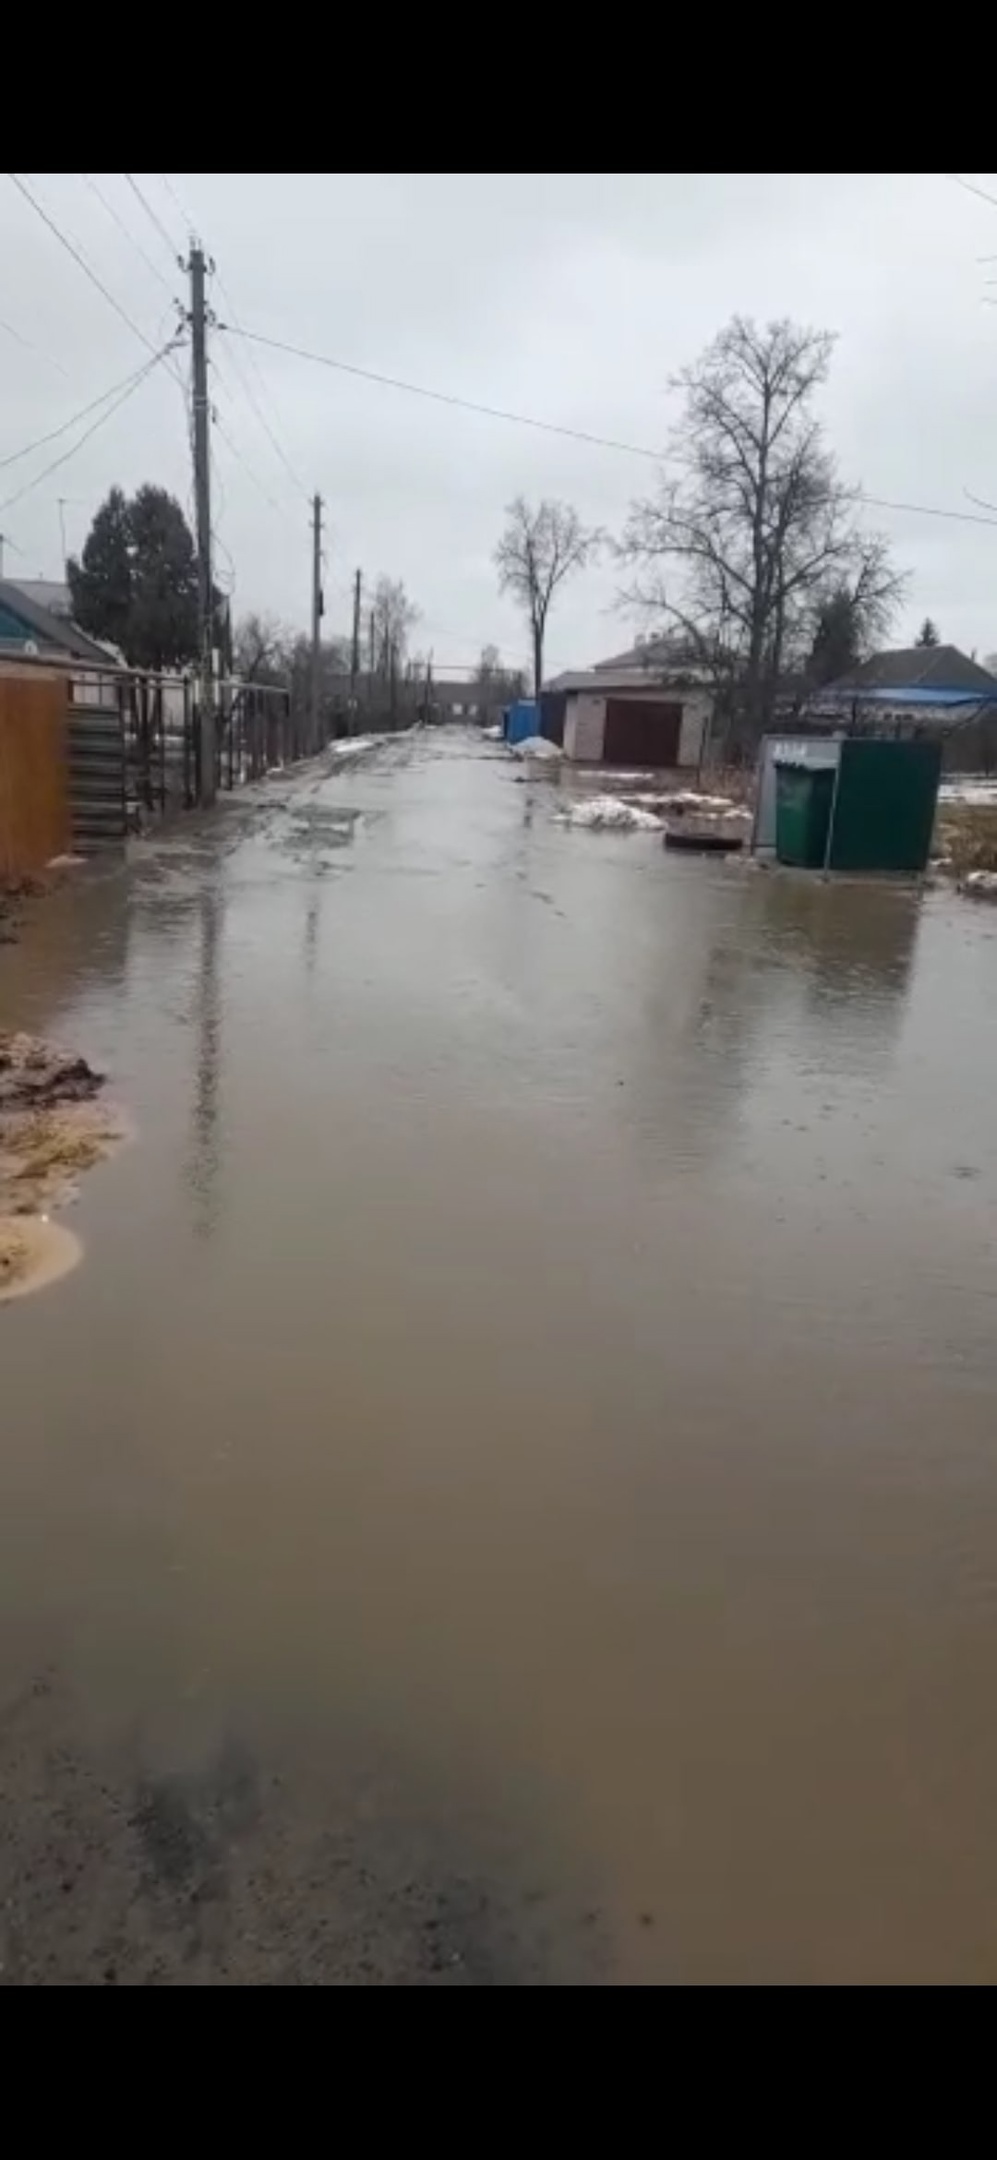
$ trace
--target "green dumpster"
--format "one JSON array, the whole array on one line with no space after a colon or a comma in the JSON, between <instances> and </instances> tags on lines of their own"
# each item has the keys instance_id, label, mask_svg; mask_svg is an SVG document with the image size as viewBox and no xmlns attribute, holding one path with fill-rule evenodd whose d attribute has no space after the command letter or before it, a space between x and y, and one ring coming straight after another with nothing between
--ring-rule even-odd
<instances>
[{"instance_id":1,"label":"green dumpster","mask_svg":"<svg viewBox=\"0 0 997 2160\"><path fill-rule=\"evenodd\" d=\"M779 863L806 868L822 868L825 862L830 818L837 770L832 766L812 766L804 763L779 761L776 766L776 853Z\"/></svg>"}]
</instances>

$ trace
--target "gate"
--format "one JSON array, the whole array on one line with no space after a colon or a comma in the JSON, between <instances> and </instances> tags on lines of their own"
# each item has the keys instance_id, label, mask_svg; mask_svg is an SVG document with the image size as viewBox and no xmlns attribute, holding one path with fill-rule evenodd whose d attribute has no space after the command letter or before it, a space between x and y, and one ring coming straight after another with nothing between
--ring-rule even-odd
<instances>
[{"instance_id":1,"label":"gate","mask_svg":"<svg viewBox=\"0 0 997 2160\"><path fill-rule=\"evenodd\" d=\"M68 753L68 786L74 851L84 855L123 841L126 831L125 747L121 708L112 676L74 676L69 682Z\"/></svg>"}]
</instances>

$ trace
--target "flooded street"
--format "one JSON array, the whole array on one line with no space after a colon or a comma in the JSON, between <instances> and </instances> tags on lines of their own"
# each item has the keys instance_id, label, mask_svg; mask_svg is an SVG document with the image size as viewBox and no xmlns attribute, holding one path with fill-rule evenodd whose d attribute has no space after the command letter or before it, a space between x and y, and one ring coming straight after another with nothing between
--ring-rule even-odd
<instances>
[{"instance_id":1,"label":"flooded street","mask_svg":"<svg viewBox=\"0 0 997 2160\"><path fill-rule=\"evenodd\" d=\"M991 1981L997 1978L997 1443L995 1420L997 918L948 897L871 884L833 886L665 854L656 835L574 831L555 821L560 786L458 733L393 741L354 766L274 780L37 907L19 943L0 950L0 1024L58 1038L104 1070L134 1137L88 1179L69 1221L86 1248L74 1274L0 1312L3 1417L0 1453L0 1963L4 1980Z\"/></svg>"}]
</instances>

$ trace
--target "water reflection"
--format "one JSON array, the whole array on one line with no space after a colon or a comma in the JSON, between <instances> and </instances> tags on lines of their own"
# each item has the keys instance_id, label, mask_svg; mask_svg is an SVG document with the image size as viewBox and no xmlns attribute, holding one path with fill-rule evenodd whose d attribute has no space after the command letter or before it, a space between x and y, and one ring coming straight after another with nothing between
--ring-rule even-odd
<instances>
[{"instance_id":1,"label":"water reflection","mask_svg":"<svg viewBox=\"0 0 997 2160\"><path fill-rule=\"evenodd\" d=\"M218 1227L220 1207L221 1137L219 1115L221 1082L223 1003L221 970L224 905L219 887L210 878L202 889L196 911L199 941L194 967L191 1014L194 1035L193 1088L189 1149L184 1173L193 1197L192 1221L198 1238L208 1240Z\"/></svg>"},{"instance_id":2,"label":"water reflection","mask_svg":"<svg viewBox=\"0 0 997 2160\"><path fill-rule=\"evenodd\" d=\"M747 872L738 878L738 908L714 952L711 974L716 1002L740 1008L758 1054L792 1030L800 1030L808 1065L825 1059L831 1069L880 1072L889 1062L904 1018L923 907L920 893L875 882L825 881L763 871Z\"/></svg>"}]
</instances>

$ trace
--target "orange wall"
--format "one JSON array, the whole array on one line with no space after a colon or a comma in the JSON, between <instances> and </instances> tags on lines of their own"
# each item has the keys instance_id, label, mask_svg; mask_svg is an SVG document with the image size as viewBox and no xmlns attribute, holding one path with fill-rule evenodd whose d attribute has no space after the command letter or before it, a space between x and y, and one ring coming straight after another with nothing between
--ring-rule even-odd
<instances>
[{"instance_id":1,"label":"orange wall","mask_svg":"<svg viewBox=\"0 0 997 2160\"><path fill-rule=\"evenodd\" d=\"M2 673L0 677L0 880L11 880L40 872L52 857L69 850L71 842L67 754L67 696L65 680L55 675Z\"/></svg>"}]
</instances>

